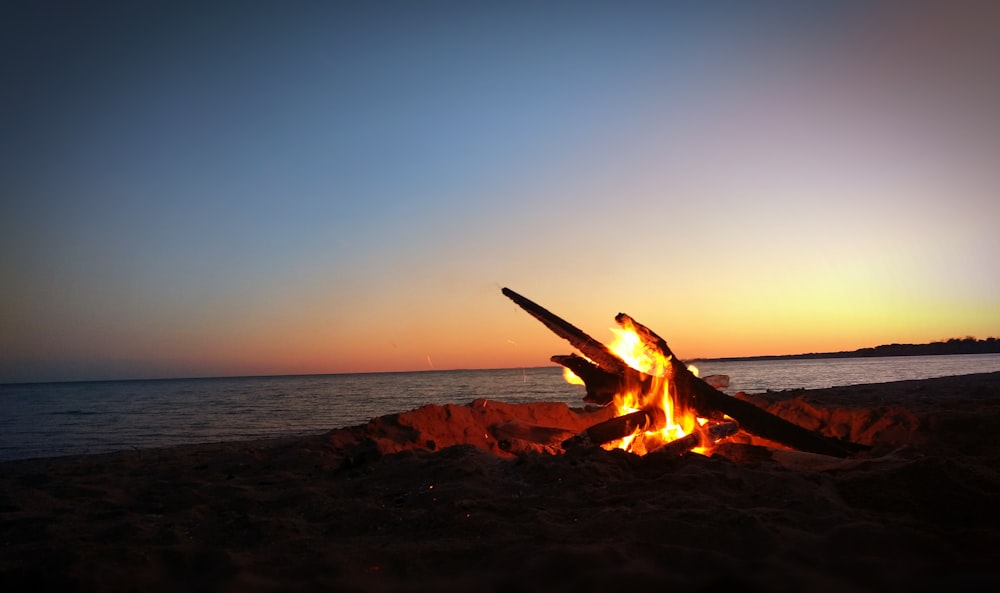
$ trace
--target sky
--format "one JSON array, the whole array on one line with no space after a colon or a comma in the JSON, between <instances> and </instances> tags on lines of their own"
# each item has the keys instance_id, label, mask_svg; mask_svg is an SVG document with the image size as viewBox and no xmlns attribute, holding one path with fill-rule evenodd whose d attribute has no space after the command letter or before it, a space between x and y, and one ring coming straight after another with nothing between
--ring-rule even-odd
<instances>
[{"instance_id":1,"label":"sky","mask_svg":"<svg viewBox=\"0 0 1000 593\"><path fill-rule=\"evenodd\" d=\"M606 342L620 310L657 331L682 358L804 353L1000 334L1000 10L992 2L230 2L13 2L0 7L0 382L325 373L540 366L573 350L500 294L509 286Z\"/></svg>"}]
</instances>

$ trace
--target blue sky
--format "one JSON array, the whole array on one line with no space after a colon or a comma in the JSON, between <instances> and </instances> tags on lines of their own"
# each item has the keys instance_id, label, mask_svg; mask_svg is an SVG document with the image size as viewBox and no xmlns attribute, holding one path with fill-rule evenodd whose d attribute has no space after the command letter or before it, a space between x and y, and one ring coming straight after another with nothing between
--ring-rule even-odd
<instances>
[{"instance_id":1,"label":"blue sky","mask_svg":"<svg viewBox=\"0 0 1000 593\"><path fill-rule=\"evenodd\" d=\"M600 335L620 309L660 331L682 355L713 356L802 352L1000 333L998 153L1000 17L988 3L606 3L503 3L403 2L162 4L13 2L2 8L4 91L0 91L2 208L0 380L19 380L400 370L541 364L565 348L504 301L498 288L507 284Z\"/></svg>"}]
</instances>

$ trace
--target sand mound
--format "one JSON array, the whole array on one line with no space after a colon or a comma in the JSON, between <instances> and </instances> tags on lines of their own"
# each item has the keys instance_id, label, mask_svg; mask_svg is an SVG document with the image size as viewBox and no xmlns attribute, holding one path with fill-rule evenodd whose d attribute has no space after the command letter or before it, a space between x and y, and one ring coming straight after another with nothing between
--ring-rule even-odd
<instances>
[{"instance_id":1,"label":"sand mound","mask_svg":"<svg viewBox=\"0 0 1000 593\"><path fill-rule=\"evenodd\" d=\"M899 405L879 405L857 408L831 407L819 404L815 397L799 396L783 399L774 399L767 394L747 395L738 392L737 396L789 421L828 436L870 446L894 446L919 443L927 438L921 431L921 418Z\"/></svg>"},{"instance_id":2,"label":"sand mound","mask_svg":"<svg viewBox=\"0 0 1000 593\"><path fill-rule=\"evenodd\" d=\"M427 405L412 411L375 418L365 428L363 436L371 440L382 455L416 448L432 451L457 445L471 445L502 457L512 456L504 445L513 440L556 444L595 423L610 417L613 411L606 408L571 408L563 403L545 403L513 404L497 401L478 399L466 405Z\"/></svg>"}]
</instances>

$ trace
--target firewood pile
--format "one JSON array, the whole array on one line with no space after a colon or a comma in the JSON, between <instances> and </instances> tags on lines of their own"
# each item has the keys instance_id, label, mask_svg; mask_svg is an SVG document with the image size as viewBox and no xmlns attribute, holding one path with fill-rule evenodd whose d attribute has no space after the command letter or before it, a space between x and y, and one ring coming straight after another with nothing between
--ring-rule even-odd
<instances>
[{"instance_id":1,"label":"firewood pile","mask_svg":"<svg viewBox=\"0 0 1000 593\"><path fill-rule=\"evenodd\" d=\"M562 441L557 448L546 443L547 450L569 450L591 446L618 446L637 453L676 456L698 448L708 449L725 440L744 433L799 451L838 457L847 457L864 450L865 446L829 437L794 424L748 402L726 394L697 376L675 356L664 339L626 314L620 313L614 318L639 355L622 356L622 349L607 346L543 307L508 288L502 288L503 294L561 338L567 340L581 354L555 355L551 360L565 367L582 382L586 389L584 401L603 407L614 407L618 413Z\"/></svg>"}]
</instances>

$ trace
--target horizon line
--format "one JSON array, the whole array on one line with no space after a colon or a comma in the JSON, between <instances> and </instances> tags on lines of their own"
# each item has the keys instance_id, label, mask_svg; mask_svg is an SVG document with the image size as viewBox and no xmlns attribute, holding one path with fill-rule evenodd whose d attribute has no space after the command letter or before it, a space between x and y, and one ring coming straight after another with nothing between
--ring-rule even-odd
<instances>
[{"instance_id":1,"label":"horizon line","mask_svg":"<svg viewBox=\"0 0 1000 593\"><path fill-rule=\"evenodd\" d=\"M468 367L441 369L432 368L428 369L294 373L286 373L235 375L168 376L150 377L67 379L51 379L0 381L0 386L109 382L209 380L306 377L348 375L419 373L434 372L490 371L560 367L556 362L542 365L501 367ZM728 357L690 357L683 360L687 363L710 362L741 362L745 361L806 358L814 359L833 358L849 358L851 354L876 351L893 347L911 347L930 346L936 344L946 344L950 341L962 342L964 339L952 338L953 339L917 344L906 344L896 343L860 348L853 350L788 354L775 354ZM881 354L874 357L901 357L927 355L931 356L951 354L988 354L992 352L974 353L952 352L954 353L909 353ZM983 339L971 338L976 342L1000 341L1000 338L990 337Z\"/></svg>"}]
</instances>

